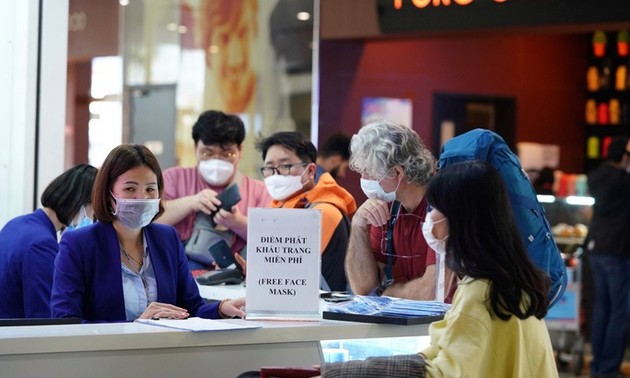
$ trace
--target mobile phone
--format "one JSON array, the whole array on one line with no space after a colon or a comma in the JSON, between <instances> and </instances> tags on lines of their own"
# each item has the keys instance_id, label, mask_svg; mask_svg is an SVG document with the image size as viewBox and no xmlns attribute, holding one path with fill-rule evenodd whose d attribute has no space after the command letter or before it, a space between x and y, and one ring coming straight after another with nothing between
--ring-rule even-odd
<instances>
[{"instance_id":1,"label":"mobile phone","mask_svg":"<svg viewBox=\"0 0 630 378\"><path fill-rule=\"evenodd\" d=\"M223 192L217 195L217 199L221 200L221 208L227 211L231 211L231 208L238 203L241 199L238 186L236 184L232 184L226 188Z\"/></svg>"},{"instance_id":2,"label":"mobile phone","mask_svg":"<svg viewBox=\"0 0 630 378\"><path fill-rule=\"evenodd\" d=\"M236 184L232 184L225 189L222 193L218 194L216 198L220 200L221 204L219 208L215 211L214 211L209 215L210 217L212 227L215 227L216 225L213 220L214 216L215 216L219 209L223 209L227 211L231 211L232 207L238 203L241 199L238 186Z\"/></svg>"},{"instance_id":3,"label":"mobile phone","mask_svg":"<svg viewBox=\"0 0 630 378\"><path fill-rule=\"evenodd\" d=\"M217 265L221 268L226 268L236 263L233 253L225 240L221 240L209 247L208 250Z\"/></svg>"}]
</instances>

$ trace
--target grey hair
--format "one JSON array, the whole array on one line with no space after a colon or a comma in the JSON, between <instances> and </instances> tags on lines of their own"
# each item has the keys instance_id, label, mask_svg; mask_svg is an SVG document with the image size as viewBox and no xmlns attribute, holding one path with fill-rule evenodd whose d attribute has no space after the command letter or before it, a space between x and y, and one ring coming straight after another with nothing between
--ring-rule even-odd
<instances>
[{"instance_id":1,"label":"grey hair","mask_svg":"<svg viewBox=\"0 0 630 378\"><path fill-rule=\"evenodd\" d=\"M432 153L427 149L419 135L411 129L402 125L386 120L380 120L366 124L352 137L350 147L351 153L350 168L359 173L378 178L384 177L393 166L401 166L409 183L423 186L427 184L435 172L436 166L436 161Z\"/></svg>"}]
</instances>

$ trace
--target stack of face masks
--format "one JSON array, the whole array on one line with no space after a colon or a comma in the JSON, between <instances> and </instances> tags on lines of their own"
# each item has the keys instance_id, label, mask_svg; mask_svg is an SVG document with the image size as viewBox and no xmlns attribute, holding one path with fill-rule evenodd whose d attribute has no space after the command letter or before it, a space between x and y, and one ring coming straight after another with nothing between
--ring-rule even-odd
<instances>
[{"instance_id":1,"label":"stack of face masks","mask_svg":"<svg viewBox=\"0 0 630 378\"><path fill-rule=\"evenodd\" d=\"M355 296L352 301L338 304L332 304L328 306L328 311L342 313L366 315L397 316L439 316L443 315L449 310L451 305L436 301L420 301L387 297L365 296Z\"/></svg>"}]
</instances>

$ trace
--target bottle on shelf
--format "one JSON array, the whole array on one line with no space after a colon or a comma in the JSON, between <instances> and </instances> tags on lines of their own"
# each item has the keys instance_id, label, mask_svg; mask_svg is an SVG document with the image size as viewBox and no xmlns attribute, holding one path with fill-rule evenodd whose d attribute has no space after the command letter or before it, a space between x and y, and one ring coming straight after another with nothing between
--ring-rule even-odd
<instances>
[{"instance_id":1,"label":"bottle on shelf","mask_svg":"<svg viewBox=\"0 0 630 378\"><path fill-rule=\"evenodd\" d=\"M608 150L610 145L612 141L612 137L611 136L607 136L603 138L602 143L602 158L607 158L608 154Z\"/></svg>"},{"instance_id":2,"label":"bottle on shelf","mask_svg":"<svg viewBox=\"0 0 630 378\"><path fill-rule=\"evenodd\" d=\"M606 102L602 102L598 105L597 112L598 124L603 125L608 125L609 121L609 114L608 105Z\"/></svg>"},{"instance_id":3,"label":"bottle on shelf","mask_svg":"<svg viewBox=\"0 0 630 378\"><path fill-rule=\"evenodd\" d=\"M590 159L597 159L600 157L599 153L600 149L600 145L599 138L596 136L590 136L587 140L587 157Z\"/></svg>"},{"instance_id":4,"label":"bottle on shelf","mask_svg":"<svg viewBox=\"0 0 630 378\"><path fill-rule=\"evenodd\" d=\"M607 39L606 35L603 31L599 30L595 31L592 39L593 52L594 57L603 57L605 54Z\"/></svg>"},{"instance_id":5,"label":"bottle on shelf","mask_svg":"<svg viewBox=\"0 0 630 378\"><path fill-rule=\"evenodd\" d=\"M626 30L622 30L618 32L617 37L617 52L618 56L623 57L628 56L630 39L630 33Z\"/></svg>"},{"instance_id":6,"label":"bottle on shelf","mask_svg":"<svg viewBox=\"0 0 630 378\"><path fill-rule=\"evenodd\" d=\"M597 67L593 65L592 65L588 67L587 72L587 87L588 91L595 91L599 90L599 75Z\"/></svg>"},{"instance_id":7,"label":"bottle on shelf","mask_svg":"<svg viewBox=\"0 0 630 378\"><path fill-rule=\"evenodd\" d=\"M616 70L615 77L615 90L620 91L622 91L626 89L627 85L627 67L624 65L619 65Z\"/></svg>"},{"instance_id":8,"label":"bottle on shelf","mask_svg":"<svg viewBox=\"0 0 630 378\"><path fill-rule=\"evenodd\" d=\"M620 111L621 113L619 100L615 98L611 98L609 102L609 121L611 125L619 125L620 123Z\"/></svg>"},{"instance_id":9,"label":"bottle on shelf","mask_svg":"<svg viewBox=\"0 0 630 378\"><path fill-rule=\"evenodd\" d=\"M585 119L587 123L593 125L597 123L597 107L596 103L594 99L589 99L586 101L585 112Z\"/></svg>"}]
</instances>

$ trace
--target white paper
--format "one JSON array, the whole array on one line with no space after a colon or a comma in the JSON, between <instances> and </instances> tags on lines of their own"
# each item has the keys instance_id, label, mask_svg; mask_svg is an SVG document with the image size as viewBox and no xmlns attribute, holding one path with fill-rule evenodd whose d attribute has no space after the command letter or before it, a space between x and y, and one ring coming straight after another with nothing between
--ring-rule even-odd
<instances>
[{"instance_id":1,"label":"white paper","mask_svg":"<svg viewBox=\"0 0 630 378\"><path fill-rule=\"evenodd\" d=\"M246 293L247 302L246 315L248 319L284 319L319 320L320 255L321 237L321 211L313 209L274 209L252 208L248 212L247 278Z\"/></svg>"},{"instance_id":2,"label":"white paper","mask_svg":"<svg viewBox=\"0 0 630 378\"><path fill-rule=\"evenodd\" d=\"M219 320L198 318L197 316L185 319L160 319L156 320L148 319L138 319L134 322L150 325L185 330L196 332L205 331L219 331L245 329L260 328L261 325L226 322Z\"/></svg>"}]
</instances>

